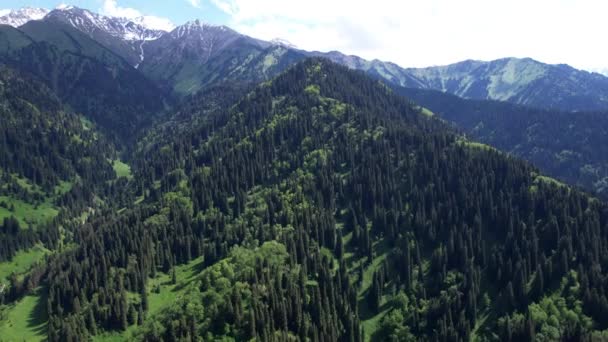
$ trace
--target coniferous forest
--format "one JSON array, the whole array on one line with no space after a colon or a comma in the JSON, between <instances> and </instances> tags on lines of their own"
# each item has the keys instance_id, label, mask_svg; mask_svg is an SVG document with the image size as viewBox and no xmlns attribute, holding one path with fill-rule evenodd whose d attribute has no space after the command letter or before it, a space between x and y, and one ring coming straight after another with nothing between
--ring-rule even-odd
<instances>
[{"instance_id":1,"label":"coniferous forest","mask_svg":"<svg viewBox=\"0 0 608 342\"><path fill-rule=\"evenodd\" d=\"M44 340L53 341L608 341L608 205L603 198L547 176L532 164L502 150L491 130L479 129L490 146L475 141L450 124L409 99L417 97L425 107L450 108L428 94L408 94L363 73L319 57L307 58L258 83L237 78L213 82L186 97L159 86L144 91L131 86L141 75L104 47L62 25L61 34L50 33L34 23L19 31L0 26L0 341ZM516 123L528 127L523 118Z\"/></svg>"}]
</instances>

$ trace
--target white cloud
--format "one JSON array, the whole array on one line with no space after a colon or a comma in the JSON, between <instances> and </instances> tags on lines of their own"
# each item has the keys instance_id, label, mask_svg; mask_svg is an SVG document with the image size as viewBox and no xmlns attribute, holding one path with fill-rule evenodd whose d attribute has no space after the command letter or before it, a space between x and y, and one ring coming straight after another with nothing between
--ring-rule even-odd
<instances>
[{"instance_id":1,"label":"white cloud","mask_svg":"<svg viewBox=\"0 0 608 342\"><path fill-rule=\"evenodd\" d=\"M424 1L402 0L318 0L296 1L274 0L211 0L213 4L231 17L231 26L246 34L263 39L284 38L307 50L337 50L371 59L375 58L392 61L404 66L422 66L446 64L466 59L478 59L487 60L505 57L531 57L549 63L567 63L580 68L594 68L605 67L608 60L608 46L602 43L605 30L605 15L608 11L608 1L600 0L460 0L428 0Z\"/></svg>"},{"instance_id":2,"label":"white cloud","mask_svg":"<svg viewBox=\"0 0 608 342\"><path fill-rule=\"evenodd\" d=\"M192 6L197 8L201 8L201 1L199 0L188 0L186 1L192 5Z\"/></svg>"},{"instance_id":3,"label":"white cloud","mask_svg":"<svg viewBox=\"0 0 608 342\"><path fill-rule=\"evenodd\" d=\"M590 71L599 73L605 75L603 76L608 76L608 68L591 68Z\"/></svg>"},{"instance_id":4,"label":"white cloud","mask_svg":"<svg viewBox=\"0 0 608 342\"><path fill-rule=\"evenodd\" d=\"M10 13L12 11L9 9L0 9L0 16L4 16Z\"/></svg>"},{"instance_id":5,"label":"white cloud","mask_svg":"<svg viewBox=\"0 0 608 342\"><path fill-rule=\"evenodd\" d=\"M149 28L170 31L176 26L167 18L149 15L144 15L137 9L119 6L116 0L104 0L102 9L100 10L102 14L117 17L122 17L130 19L138 19L137 21Z\"/></svg>"},{"instance_id":6,"label":"white cloud","mask_svg":"<svg viewBox=\"0 0 608 342\"><path fill-rule=\"evenodd\" d=\"M111 16L129 18L134 18L142 16L141 12L133 8L121 7L118 5L116 0L104 0L103 7L102 9L103 13Z\"/></svg>"}]
</instances>

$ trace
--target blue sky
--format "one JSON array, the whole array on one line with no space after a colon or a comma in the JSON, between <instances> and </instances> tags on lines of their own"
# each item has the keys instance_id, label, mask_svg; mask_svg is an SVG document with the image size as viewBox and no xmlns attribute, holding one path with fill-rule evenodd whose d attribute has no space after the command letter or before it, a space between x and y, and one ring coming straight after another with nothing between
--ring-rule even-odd
<instances>
[{"instance_id":1,"label":"blue sky","mask_svg":"<svg viewBox=\"0 0 608 342\"><path fill-rule=\"evenodd\" d=\"M197 18L213 24L223 24L250 36L268 40L276 38L284 39L302 49L324 51L336 50L370 59L377 59L394 62L404 67L419 67L448 64L468 59L491 60L506 57L529 57L551 64L565 63L581 69L608 72L608 46L605 42L607 27L608 1L603 0L358 0L102 0L0 0L0 10L27 6L53 8L61 1L108 15L121 16L147 15L161 23L178 25Z\"/></svg>"},{"instance_id":2,"label":"blue sky","mask_svg":"<svg viewBox=\"0 0 608 342\"><path fill-rule=\"evenodd\" d=\"M148 15L168 18L177 25L196 18L203 19L207 22L214 24L226 24L229 20L229 16L208 0L204 0L195 2L198 7L192 5L192 2L185 0L167 0L163 1L153 0L115 0L116 6L120 8L127 8L136 9L144 15ZM97 12L103 12L106 1L100 0L0 0L0 9L10 9L23 7L25 6L51 9L56 7L62 3L88 9Z\"/></svg>"}]
</instances>

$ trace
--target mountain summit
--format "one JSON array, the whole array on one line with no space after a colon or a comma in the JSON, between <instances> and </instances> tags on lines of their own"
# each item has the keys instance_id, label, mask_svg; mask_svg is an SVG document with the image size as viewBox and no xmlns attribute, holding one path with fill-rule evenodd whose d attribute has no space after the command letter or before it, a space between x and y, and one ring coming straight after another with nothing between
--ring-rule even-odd
<instances>
[{"instance_id":1,"label":"mountain summit","mask_svg":"<svg viewBox=\"0 0 608 342\"><path fill-rule=\"evenodd\" d=\"M56 8L45 16L45 20L54 20L69 24L83 32L88 34L94 36L102 32L121 39L129 41L138 40L153 40L159 38L165 31L151 29L147 27L142 20L134 20L125 18L105 16L92 12L88 10L72 6Z\"/></svg>"},{"instance_id":2,"label":"mountain summit","mask_svg":"<svg viewBox=\"0 0 608 342\"><path fill-rule=\"evenodd\" d=\"M12 10L7 14L3 16L0 16L0 25L9 25L14 27L18 27L23 25L28 22L34 20L39 20L45 17L49 12L49 10L41 8L24 7L20 9Z\"/></svg>"}]
</instances>

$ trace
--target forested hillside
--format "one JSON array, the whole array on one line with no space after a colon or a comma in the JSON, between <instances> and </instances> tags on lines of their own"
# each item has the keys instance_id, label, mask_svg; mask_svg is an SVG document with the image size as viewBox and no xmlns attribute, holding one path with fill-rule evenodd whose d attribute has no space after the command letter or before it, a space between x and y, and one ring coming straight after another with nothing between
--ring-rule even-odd
<instances>
[{"instance_id":1,"label":"forested hillside","mask_svg":"<svg viewBox=\"0 0 608 342\"><path fill-rule=\"evenodd\" d=\"M467 100L455 96L434 91L398 87L394 90L428 109L440 117L453 123L473 139L489 144L499 149L532 162L543 171L568 183L577 185L589 191L596 193L604 199L608 198L608 112L578 112L572 113L555 110L541 110L512 104L504 102Z\"/></svg>"},{"instance_id":2,"label":"forested hillside","mask_svg":"<svg viewBox=\"0 0 608 342\"><path fill-rule=\"evenodd\" d=\"M135 132L152 121L155 116L164 109L164 96L157 85L147 79L120 57L79 31L64 24L47 21L32 21L17 29L7 26L0 26L0 61L22 72L33 75L44 82L63 102L84 115L104 129L106 134L117 136L120 141L132 136Z\"/></svg>"},{"instance_id":3,"label":"forested hillside","mask_svg":"<svg viewBox=\"0 0 608 342\"><path fill-rule=\"evenodd\" d=\"M91 122L63 107L57 96L42 83L0 64L0 303L6 301L11 302L36 288L45 274L45 267L35 267L51 249L60 251L65 244L71 243L71 235L86 214L100 206L100 200L108 197L112 190L111 184L117 177L113 164L117 154L115 149ZM0 308L1 315L5 308Z\"/></svg>"},{"instance_id":4,"label":"forested hillside","mask_svg":"<svg viewBox=\"0 0 608 342\"><path fill-rule=\"evenodd\" d=\"M300 339L323 340L444 340L540 340L600 338L607 325L606 280L600 269L606 266L608 208L602 203L540 175L534 167L453 134L442 122L419 113L415 106L366 76L317 58L298 64L281 76L261 85L224 110L193 110L190 130L142 145L134 158L135 180L130 187L135 203L122 211L95 214L75 235L76 247L51 261L48 280L49 340L81 339L95 334L99 339L191 340L197 335L207 340L222 338L272 340Z\"/></svg>"},{"instance_id":5,"label":"forested hillside","mask_svg":"<svg viewBox=\"0 0 608 342\"><path fill-rule=\"evenodd\" d=\"M608 136L608 78L562 65L545 64L531 59L505 58L488 62L470 60L446 66L416 69L340 53L304 51L283 40L263 41L222 26L195 20L176 27L169 20L107 0L99 13L64 4L51 11L43 9L0 10L0 34L0 341L345 341L608 341ZM233 23L245 30L250 20L237 7L214 3L223 12L234 12ZM375 42L361 30L356 44L373 48L390 43L392 35ZM381 19L391 30L402 23ZM256 25L247 33L274 29ZM339 19L335 25L355 29ZM293 27L307 26L296 20Z\"/></svg>"}]
</instances>

